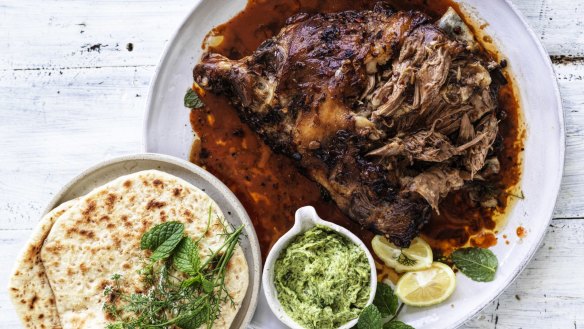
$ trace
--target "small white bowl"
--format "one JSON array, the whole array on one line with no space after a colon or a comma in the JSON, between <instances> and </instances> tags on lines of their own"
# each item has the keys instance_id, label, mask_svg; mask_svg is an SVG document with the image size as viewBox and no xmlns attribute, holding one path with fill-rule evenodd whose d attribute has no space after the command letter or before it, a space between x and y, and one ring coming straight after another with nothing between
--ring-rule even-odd
<instances>
[{"instance_id":1,"label":"small white bowl","mask_svg":"<svg viewBox=\"0 0 584 329\"><path fill-rule=\"evenodd\" d=\"M307 231L317 225L321 225L329 228L349 239L360 247L365 252L371 269L370 284L370 296L367 305L372 303L376 292L377 282L377 273L373 257L363 242L356 236L348 230L340 226L322 219L318 216L314 208L310 206L306 206L297 210L295 214L295 225L277 241L268 254L264 267L262 278L262 284L265 296L269 306L276 317L286 325L293 329L305 329L289 316L280 304L274 284L274 271L275 263L281 253L295 237ZM346 329L351 328L357 323L358 319L354 319L336 329Z\"/></svg>"}]
</instances>

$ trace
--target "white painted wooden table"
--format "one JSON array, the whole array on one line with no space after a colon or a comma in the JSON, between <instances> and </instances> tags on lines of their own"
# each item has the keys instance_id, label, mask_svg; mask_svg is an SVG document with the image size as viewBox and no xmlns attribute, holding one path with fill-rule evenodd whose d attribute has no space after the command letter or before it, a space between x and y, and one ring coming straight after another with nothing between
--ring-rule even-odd
<instances>
[{"instance_id":1,"label":"white painted wooden table","mask_svg":"<svg viewBox=\"0 0 584 329\"><path fill-rule=\"evenodd\" d=\"M149 82L164 46L173 31L192 6L192 0L60 0L0 0L0 287L0 328L21 328L4 288L15 258L27 239L49 200L67 181L87 167L103 159L141 151L142 121ZM567 161L562 191L544 244L526 270L506 292L478 316L467 324L464 328L584 328L584 120L584 0L513 0L526 17L552 57L563 97L567 129ZM133 52L126 48L128 43L133 43Z\"/></svg>"}]
</instances>

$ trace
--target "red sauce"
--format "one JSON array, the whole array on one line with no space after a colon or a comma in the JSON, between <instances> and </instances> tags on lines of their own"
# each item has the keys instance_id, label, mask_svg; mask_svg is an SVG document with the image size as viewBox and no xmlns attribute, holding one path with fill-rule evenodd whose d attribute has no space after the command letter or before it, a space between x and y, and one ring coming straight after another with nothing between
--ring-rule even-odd
<instances>
[{"instance_id":1,"label":"red sauce","mask_svg":"<svg viewBox=\"0 0 584 329\"><path fill-rule=\"evenodd\" d=\"M293 225L295 209L307 205L314 205L321 217L346 227L359 236L368 245L374 234L361 228L342 213L335 204L322 198L318 185L300 174L290 159L273 153L238 117L234 108L223 98L207 93L203 98L205 108L191 111L191 123L194 130L202 140L193 153L192 161L203 166L226 184L240 200L249 214L256 230L264 257L278 238ZM277 33L287 18L298 12L331 12L343 10L372 8L376 1L358 0L250 0L246 8L228 22L215 28L213 33L224 36L224 41L212 50L234 59L251 54L261 42ZM473 208L461 193L451 193L442 204L440 215L434 215L421 234L439 254L446 254L455 248L469 243L486 248L496 243L494 235L485 231L496 229L496 213L503 213L508 204L509 194L503 194L499 199L499 206L495 209ZM499 97L501 107L507 114L500 125L504 140L504 151L499 156L501 164L501 173L496 179L496 183L502 185L509 192L520 179L519 153L522 145L518 105L512 84L502 88ZM458 7L449 1L410 0L395 2L397 9L421 9L432 16L440 16L449 6Z\"/></svg>"},{"instance_id":2,"label":"red sauce","mask_svg":"<svg viewBox=\"0 0 584 329\"><path fill-rule=\"evenodd\" d=\"M191 124L202 140L200 154L193 161L202 165L230 188L242 203L254 223L264 258L278 238L291 228L294 222L294 214L297 208L308 205L314 206L321 217L346 227L369 242L373 235L345 217L335 204L322 200L319 186L300 174L290 158L273 153L255 134L248 126L241 122L235 111L224 98L207 93L203 100L206 106L204 111L196 110L191 112Z\"/></svg>"},{"instance_id":3,"label":"red sauce","mask_svg":"<svg viewBox=\"0 0 584 329\"><path fill-rule=\"evenodd\" d=\"M382 282L385 280L389 280L396 285L399 279L401 275L394 271L396 270L394 270L384 265L380 262L376 262L377 276L377 280L378 282Z\"/></svg>"},{"instance_id":4,"label":"red sauce","mask_svg":"<svg viewBox=\"0 0 584 329\"><path fill-rule=\"evenodd\" d=\"M519 238L523 238L525 237L527 233L524 227L521 226L517 227L516 232L516 233Z\"/></svg>"},{"instance_id":5,"label":"red sauce","mask_svg":"<svg viewBox=\"0 0 584 329\"><path fill-rule=\"evenodd\" d=\"M470 244L475 247L486 248L488 248L494 245L496 245L497 241L497 237L492 233L486 232L482 232L470 238Z\"/></svg>"}]
</instances>

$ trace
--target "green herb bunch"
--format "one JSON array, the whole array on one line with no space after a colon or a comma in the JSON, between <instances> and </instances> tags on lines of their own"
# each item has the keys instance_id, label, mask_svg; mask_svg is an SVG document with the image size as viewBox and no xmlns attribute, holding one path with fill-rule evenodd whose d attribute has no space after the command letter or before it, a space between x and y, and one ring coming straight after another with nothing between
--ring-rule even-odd
<instances>
[{"instance_id":1,"label":"green herb bunch","mask_svg":"<svg viewBox=\"0 0 584 329\"><path fill-rule=\"evenodd\" d=\"M122 276L116 275L112 276L113 284L105 289L106 302L103 307L105 312L115 322L108 324L107 329L162 328L170 328L174 326L185 329L195 329L205 325L210 329L220 313L222 304L229 303L234 307L234 303L225 285L227 266L237 246L243 225L230 233L224 230L225 241L221 247L214 251L203 261L199 254L199 241L184 235L184 223L172 221L157 225L144 234L141 239L141 249L153 251L140 272L147 288L146 292L129 294L123 292ZM211 218L211 208L208 223L206 233L209 229Z\"/></svg>"}]
</instances>

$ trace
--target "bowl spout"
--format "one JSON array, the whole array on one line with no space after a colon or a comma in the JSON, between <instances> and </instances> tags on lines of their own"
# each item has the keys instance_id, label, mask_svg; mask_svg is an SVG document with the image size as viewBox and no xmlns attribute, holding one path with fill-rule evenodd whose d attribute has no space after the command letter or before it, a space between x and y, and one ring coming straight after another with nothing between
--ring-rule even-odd
<instances>
[{"instance_id":1,"label":"bowl spout","mask_svg":"<svg viewBox=\"0 0 584 329\"><path fill-rule=\"evenodd\" d=\"M322 220L318 215L314 207L310 206L306 206L298 209L295 213L295 223L292 231L297 231L302 232L307 230L315 225Z\"/></svg>"}]
</instances>

